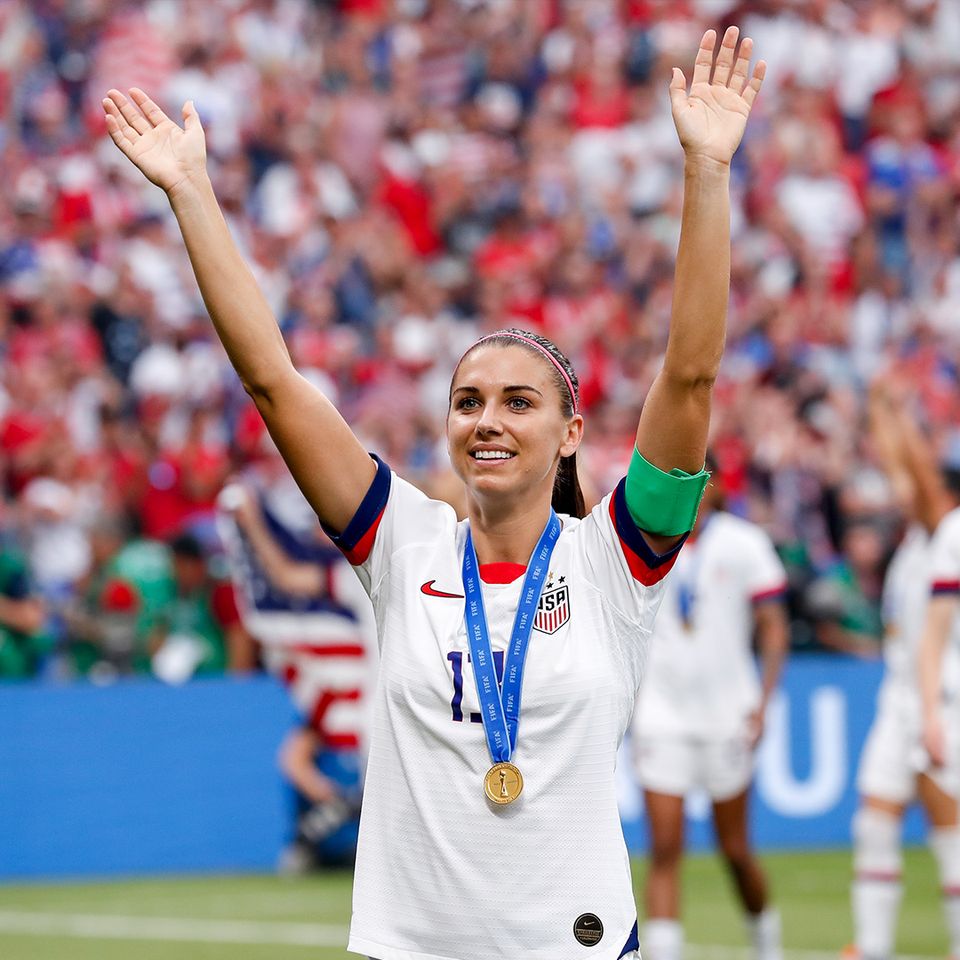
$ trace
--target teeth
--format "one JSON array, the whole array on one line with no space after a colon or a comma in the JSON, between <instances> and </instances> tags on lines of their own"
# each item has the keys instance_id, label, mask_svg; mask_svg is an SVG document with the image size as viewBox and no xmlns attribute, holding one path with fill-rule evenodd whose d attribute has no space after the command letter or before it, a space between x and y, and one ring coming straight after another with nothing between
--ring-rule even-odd
<instances>
[{"instance_id":1,"label":"teeth","mask_svg":"<svg viewBox=\"0 0 960 960\"><path fill-rule=\"evenodd\" d=\"M471 455L477 459L489 460L500 459L507 459L512 458L515 454L503 451L498 451L486 450L484 451L476 451Z\"/></svg>"}]
</instances>

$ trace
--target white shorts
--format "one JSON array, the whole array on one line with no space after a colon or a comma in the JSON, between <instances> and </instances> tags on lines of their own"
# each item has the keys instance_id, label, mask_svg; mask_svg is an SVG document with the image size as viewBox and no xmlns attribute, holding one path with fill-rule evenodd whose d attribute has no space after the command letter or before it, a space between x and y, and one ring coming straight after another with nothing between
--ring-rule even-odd
<instances>
[{"instance_id":1,"label":"white shorts","mask_svg":"<svg viewBox=\"0 0 960 960\"><path fill-rule=\"evenodd\" d=\"M683 796L696 787L704 788L713 801L723 801L738 795L748 788L753 776L754 755L745 737L739 737L717 740L683 737L640 737L635 747L635 769L638 781L647 790L674 796Z\"/></svg>"},{"instance_id":2,"label":"white shorts","mask_svg":"<svg viewBox=\"0 0 960 960\"><path fill-rule=\"evenodd\" d=\"M948 762L944 767L934 768L922 744L922 729L919 717L919 702L886 684L881 690L876 714L861 755L857 777L857 789L861 795L907 805L916 799L916 781L919 774L925 774L946 793L956 796L960 791L960 744L958 740L959 713L954 705L944 710L944 730L947 738Z\"/></svg>"}]
</instances>

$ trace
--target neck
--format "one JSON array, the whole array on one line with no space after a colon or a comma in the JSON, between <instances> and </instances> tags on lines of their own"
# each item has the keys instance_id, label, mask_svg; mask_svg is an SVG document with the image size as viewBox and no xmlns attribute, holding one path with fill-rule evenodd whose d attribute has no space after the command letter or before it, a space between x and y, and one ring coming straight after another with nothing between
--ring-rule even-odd
<instances>
[{"instance_id":1,"label":"neck","mask_svg":"<svg viewBox=\"0 0 960 960\"><path fill-rule=\"evenodd\" d=\"M530 508L504 508L484 503L472 498L468 504L468 519L479 564L506 562L527 565L535 547L549 520L551 507L549 502L541 502Z\"/></svg>"}]
</instances>

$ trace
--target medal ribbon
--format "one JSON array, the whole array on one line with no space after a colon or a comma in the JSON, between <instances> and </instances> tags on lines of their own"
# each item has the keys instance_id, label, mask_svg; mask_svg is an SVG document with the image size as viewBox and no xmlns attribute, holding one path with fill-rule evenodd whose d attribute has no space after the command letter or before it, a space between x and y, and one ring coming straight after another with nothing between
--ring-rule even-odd
<instances>
[{"instance_id":1,"label":"medal ribbon","mask_svg":"<svg viewBox=\"0 0 960 960\"><path fill-rule=\"evenodd\" d=\"M524 580L503 669L502 691L497 680L479 576L479 567L471 533L468 529L464 552L462 572L465 595L465 619L473 669L489 751L494 763L509 761L516 744L519 718L524 663L535 614L552 554L561 530L561 523L552 509L550 518L532 554Z\"/></svg>"}]
</instances>

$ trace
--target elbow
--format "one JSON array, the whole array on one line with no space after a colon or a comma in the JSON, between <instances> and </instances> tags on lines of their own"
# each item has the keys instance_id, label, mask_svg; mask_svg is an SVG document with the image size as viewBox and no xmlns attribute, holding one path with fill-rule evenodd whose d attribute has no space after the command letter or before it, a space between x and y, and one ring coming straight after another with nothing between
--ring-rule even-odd
<instances>
[{"instance_id":1,"label":"elbow","mask_svg":"<svg viewBox=\"0 0 960 960\"><path fill-rule=\"evenodd\" d=\"M713 365L691 364L665 364L662 374L676 391L694 395L711 394L719 373L719 364Z\"/></svg>"},{"instance_id":2,"label":"elbow","mask_svg":"<svg viewBox=\"0 0 960 960\"><path fill-rule=\"evenodd\" d=\"M271 405L279 393L291 383L291 378L298 375L288 355L284 355L266 362L250 365L252 367L244 370L237 369L237 373L244 390L260 410Z\"/></svg>"},{"instance_id":3,"label":"elbow","mask_svg":"<svg viewBox=\"0 0 960 960\"><path fill-rule=\"evenodd\" d=\"M246 393L260 410L262 405L269 405L271 393L270 387L263 381L255 381L247 377L241 376L240 381L243 388Z\"/></svg>"}]
</instances>

